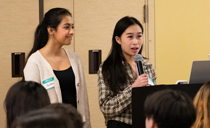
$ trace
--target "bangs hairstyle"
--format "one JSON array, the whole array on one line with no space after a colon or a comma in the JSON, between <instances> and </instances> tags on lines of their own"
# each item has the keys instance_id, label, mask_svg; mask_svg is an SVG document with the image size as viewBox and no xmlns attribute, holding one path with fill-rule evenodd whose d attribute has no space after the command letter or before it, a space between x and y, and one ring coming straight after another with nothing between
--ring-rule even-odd
<instances>
[{"instance_id":1,"label":"bangs hairstyle","mask_svg":"<svg viewBox=\"0 0 210 128\"><path fill-rule=\"evenodd\" d=\"M111 50L106 60L104 61L102 69L102 72L106 85L110 88L114 95L115 95L121 90L123 90L123 86L128 83L126 82L131 79L127 72L125 65L121 62L126 62L122 52L121 45L117 43L116 39L115 38L116 36L121 37L121 36L126 29L131 26L138 24L141 29L143 35L143 28L141 24L137 19L133 17L125 16L118 21L114 29L113 35L112 38L112 45Z\"/></svg>"}]
</instances>

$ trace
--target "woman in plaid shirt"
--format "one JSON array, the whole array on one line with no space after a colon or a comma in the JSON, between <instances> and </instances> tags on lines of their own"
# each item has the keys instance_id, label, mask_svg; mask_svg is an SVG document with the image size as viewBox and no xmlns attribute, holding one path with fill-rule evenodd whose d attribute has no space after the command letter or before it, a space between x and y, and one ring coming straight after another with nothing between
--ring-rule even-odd
<instances>
[{"instance_id":1,"label":"woman in plaid shirt","mask_svg":"<svg viewBox=\"0 0 210 128\"><path fill-rule=\"evenodd\" d=\"M154 84L156 84L156 76L155 71L151 63L144 59L142 60L143 66L145 73L137 77L137 70L135 61L134 57L140 50L143 43L143 28L141 24L138 20L133 17L126 16L119 20L116 25L114 31L112 39L112 46L110 54L100 67L98 73L99 98L100 108L105 118L105 122L108 128L132 128L132 103L131 98L132 88L137 87L148 86L148 78L152 79Z\"/></svg>"}]
</instances>

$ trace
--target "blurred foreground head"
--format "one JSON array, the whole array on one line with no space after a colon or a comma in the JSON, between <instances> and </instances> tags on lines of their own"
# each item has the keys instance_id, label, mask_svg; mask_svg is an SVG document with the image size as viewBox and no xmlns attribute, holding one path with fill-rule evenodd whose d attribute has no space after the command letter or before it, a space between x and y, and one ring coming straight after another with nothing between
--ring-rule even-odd
<instances>
[{"instance_id":1,"label":"blurred foreground head","mask_svg":"<svg viewBox=\"0 0 210 128\"><path fill-rule=\"evenodd\" d=\"M53 111L54 110L46 109L42 109L38 110L32 111L25 115L21 116L14 121L11 128L75 128L71 119L66 116L66 114L61 113Z\"/></svg>"},{"instance_id":2,"label":"blurred foreground head","mask_svg":"<svg viewBox=\"0 0 210 128\"><path fill-rule=\"evenodd\" d=\"M184 92L172 90L164 90L156 92L155 93L147 97L147 98L144 105L146 120L145 125L146 123L146 128L190 128L193 124L195 120L196 116L196 112L194 106L190 97L186 94Z\"/></svg>"},{"instance_id":3,"label":"blurred foreground head","mask_svg":"<svg viewBox=\"0 0 210 128\"><path fill-rule=\"evenodd\" d=\"M7 128L10 128L12 123L16 117L23 115L30 111L42 108L50 104L50 100L46 89L41 85L35 82L29 81L20 81L11 86L7 93L4 103L7 119Z\"/></svg>"}]
</instances>

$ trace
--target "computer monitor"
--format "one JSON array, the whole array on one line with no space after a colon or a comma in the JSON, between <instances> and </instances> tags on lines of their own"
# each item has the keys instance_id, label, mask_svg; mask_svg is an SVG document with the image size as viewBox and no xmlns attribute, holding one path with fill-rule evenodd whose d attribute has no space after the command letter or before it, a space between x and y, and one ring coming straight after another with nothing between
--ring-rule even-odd
<instances>
[{"instance_id":1,"label":"computer monitor","mask_svg":"<svg viewBox=\"0 0 210 128\"><path fill-rule=\"evenodd\" d=\"M208 60L204 61L193 61L192 65L190 78L189 83L192 84L203 84L209 81L210 81L210 61Z\"/></svg>"}]
</instances>

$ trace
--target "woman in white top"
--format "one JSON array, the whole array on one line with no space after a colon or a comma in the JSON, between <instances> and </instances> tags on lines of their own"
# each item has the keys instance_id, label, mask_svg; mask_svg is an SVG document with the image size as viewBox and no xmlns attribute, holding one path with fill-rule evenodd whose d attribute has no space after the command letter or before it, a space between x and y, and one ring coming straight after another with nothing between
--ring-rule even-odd
<instances>
[{"instance_id":1,"label":"woman in white top","mask_svg":"<svg viewBox=\"0 0 210 128\"><path fill-rule=\"evenodd\" d=\"M43 20L36 29L34 40L34 45L28 56L28 60L24 69L24 74L25 80L30 81L28 80L37 82L41 84L47 89L50 99L51 103L60 102L70 104L74 106L79 111L82 116L84 124L84 128L91 128L90 121L89 109L87 92L85 78L81 61L78 55L73 52L71 52L62 48L63 45L70 45L72 38L74 34L74 25L71 13L67 9L61 8L53 8L46 13Z\"/></svg>"}]
</instances>

